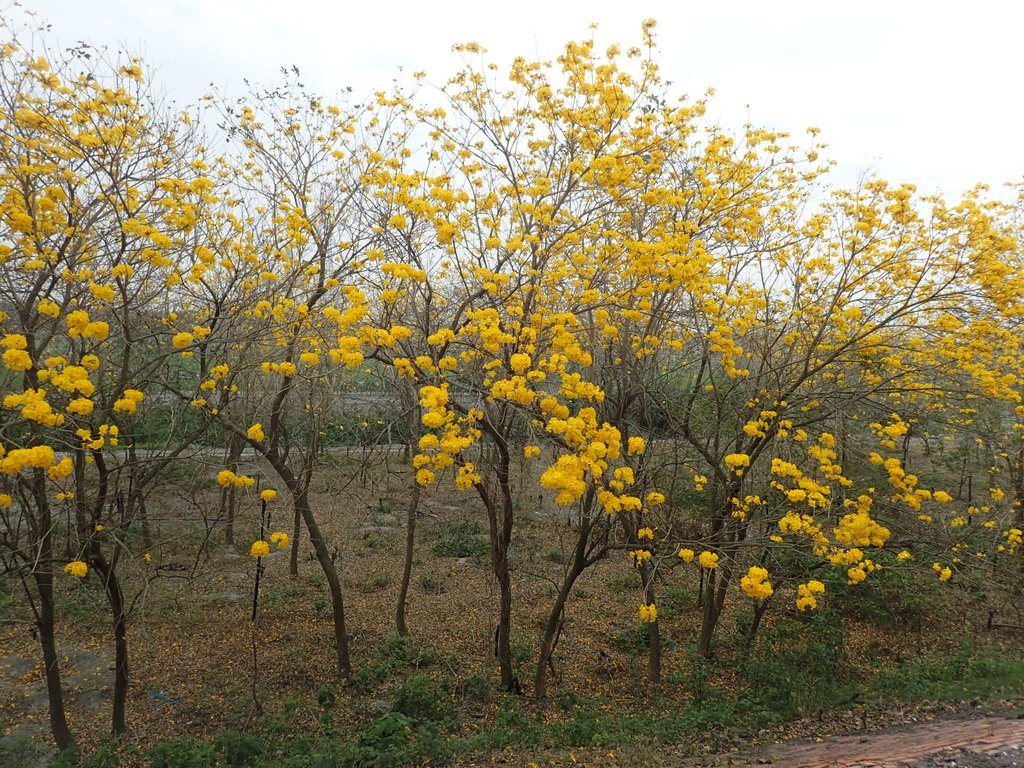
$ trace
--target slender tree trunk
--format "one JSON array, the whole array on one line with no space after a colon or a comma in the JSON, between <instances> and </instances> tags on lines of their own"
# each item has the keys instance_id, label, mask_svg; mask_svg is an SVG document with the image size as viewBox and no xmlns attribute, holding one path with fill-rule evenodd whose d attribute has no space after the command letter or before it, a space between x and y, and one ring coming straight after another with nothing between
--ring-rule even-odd
<instances>
[{"instance_id":1,"label":"slender tree trunk","mask_svg":"<svg viewBox=\"0 0 1024 768\"><path fill-rule=\"evenodd\" d=\"M502 689L511 692L520 692L518 679L514 671L511 647L511 629L512 595L510 572L509 551L514 523L514 512L510 482L510 460L506 445L498 437L494 446L497 452L494 467L494 471L497 488L487 483L477 484L476 489L486 509L488 518L492 568L499 589L499 616L494 643L494 652L499 664Z\"/></svg>"},{"instance_id":2,"label":"slender tree trunk","mask_svg":"<svg viewBox=\"0 0 1024 768\"><path fill-rule=\"evenodd\" d=\"M718 576L717 570L709 570L707 574L703 595L703 612L701 628L698 644L698 652L703 658L710 659L712 655L712 641L717 625L719 615L718 610L718 603L716 599Z\"/></svg>"},{"instance_id":3,"label":"slender tree trunk","mask_svg":"<svg viewBox=\"0 0 1024 768\"><path fill-rule=\"evenodd\" d=\"M546 620L535 676L534 696L539 699L545 697L549 670L553 671L552 657L560 637L566 604L577 580L587 568L603 555L605 550L602 548L596 557L589 549L595 521L590 516L594 501L594 493L591 487L583 503L580 525L573 553L573 559Z\"/></svg>"},{"instance_id":4,"label":"slender tree trunk","mask_svg":"<svg viewBox=\"0 0 1024 768\"><path fill-rule=\"evenodd\" d=\"M495 573L499 588L500 607L496 649L500 670L502 687L505 691L514 692L518 686L518 681L514 671L511 647L511 621L512 595L509 566L507 558L507 554L503 554L496 566Z\"/></svg>"},{"instance_id":5,"label":"slender tree trunk","mask_svg":"<svg viewBox=\"0 0 1024 768\"><path fill-rule=\"evenodd\" d=\"M127 632L127 617L125 613L124 597L114 569L100 556L93 558L92 565L103 582L105 590L113 616L113 629L115 644L115 676L112 709L112 731L114 735L121 735L127 731L126 716L126 704L130 681Z\"/></svg>"},{"instance_id":6,"label":"slender tree trunk","mask_svg":"<svg viewBox=\"0 0 1024 768\"><path fill-rule=\"evenodd\" d=\"M400 636L408 636L409 633L406 620L406 604L410 583L414 556L416 517L422 489L420 485L414 479L412 483L412 496L407 513L407 520L406 543L401 584L396 609L396 630Z\"/></svg>"},{"instance_id":7,"label":"slender tree trunk","mask_svg":"<svg viewBox=\"0 0 1024 768\"><path fill-rule=\"evenodd\" d=\"M755 606L752 619L751 624L744 638L743 663L745 664L752 652L763 618L766 613L769 604L769 600L761 600Z\"/></svg>"},{"instance_id":8,"label":"slender tree trunk","mask_svg":"<svg viewBox=\"0 0 1024 768\"><path fill-rule=\"evenodd\" d=\"M302 489L294 501L296 510L300 515L310 536L310 541L328 584L331 599L335 636L337 674L339 678L347 678L351 672L347 635L345 625L345 612L342 588L337 570L308 501L308 489Z\"/></svg>"},{"instance_id":9,"label":"slender tree trunk","mask_svg":"<svg viewBox=\"0 0 1024 768\"><path fill-rule=\"evenodd\" d=\"M661 649L660 624L658 620L648 623L649 669L649 681L655 685L661 682L662 653ZM656 604L656 596L654 585L653 571L648 563L644 562L639 569L644 586L644 600L647 605Z\"/></svg>"},{"instance_id":10,"label":"slender tree trunk","mask_svg":"<svg viewBox=\"0 0 1024 768\"><path fill-rule=\"evenodd\" d=\"M564 580L554 603L546 619L535 676L534 696L539 699L546 697L546 691L550 661L555 649L564 614L564 610L573 587L579 576L583 571L583 567L577 567L577 563L574 559L573 566Z\"/></svg>"},{"instance_id":11,"label":"slender tree trunk","mask_svg":"<svg viewBox=\"0 0 1024 768\"><path fill-rule=\"evenodd\" d=\"M647 623L648 665L648 680L653 684L659 684L661 680L661 665L662 659L661 648L660 625L657 620ZM649 562L644 561L639 564L639 575L641 579L643 591L643 600L646 605L656 605L656 592L654 588L654 571Z\"/></svg>"},{"instance_id":12,"label":"slender tree trunk","mask_svg":"<svg viewBox=\"0 0 1024 768\"><path fill-rule=\"evenodd\" d=\"M36 571L34 578L39 594L39 613L37 619L37 624L44 663L45 678L47 687L50 725L55 744L61 750L75 749L76 744L67 722L63 694L63 689L55 640L55 606L53 590L53 575L49 568L50 558L44 558L45 566L40 566L43 570ZM49 533L44 537L49 539Z\"/></svg>"},{"instance_id":13,"label":"slender tree trunk","mask_svg":"<svg viewBox=\"0 0 1024 768\"><path fill-rule=\"evenodd\" d=\"M412 484L412 495L407 512L406 546L400 590L396 606L396 630L400 636L408 636L409 632L406 617L406 610L414 557L416 518L421 496L422 490L413 473ZM410 462L413 444L418 442L420 431L420 414L416 387L410 383L402 383L397 387L404 413L405 422L404 459L405 463Z\"/></svg>"},{"instance_id":14,"label":"slender tree trunk","mask_svg":"<svg viewBox=\"0 0 1024 768\"><path fill-rule=\"evenodd\" d=\"M502 688L508 692L519 691L518 679L514 671L511 647L512 592L510 572L509 549L513 525L513 508L506 462L498 471L498 478L501 489L501 518L498 517L498 509L491 503L487 505L491 532L492 567L499 588L499 620L495 641L495 653L499 664Z\"/></svg>"},{"instance_id":15,"label":"slender tree trunk","mask_svg":"<svg viewBox=\"0 0 1024 768\"><path fill-rule=\"evenodd\" d=\"M296 579L298 575L298 560L299 544L301 536L303 517L302 513L296 504L294 511L293 527L291 540L292 544L289 559L289 576Z\"/></svg>"},{"instance_id":16,"label":"slender tree trunk","mask_svg":"<svg viewBox=\"0 0 1024 768\"><path fill-rule=\"evenodd\" d=\"M32 575L39 595L39 607L36 614L39 637L44 663L44 671L48 695L49 718L55 745L62 750L75 750L76 744L67 722L59 663L55 640L55 603L53 581L53 531L51 511L47 494L45 473L37 469L34 473L31 488L36 514L36 528L39 538L39 559Z\"/></svg>"},{"instance_id":17,"label":"slender tree trunk","mask_svg":"<svg viewBox=\"0 0 1024 768\"><path fill-rule=\"evenodd\" d=\"M234 533L234 521L237 509L237 494L234 485L221 490L220 509L219 517L225 520L225 544L230 546L235 544ZM233 472L237 473L244 443L237 434L232 433L229 439L229 444L226 468Z\"/></svg>"},{"instance_id":18,"label":"slender tree trunk","mask_svg":"<svg viewBox=\"0 0 1024 768\"><path fill-rule=\"evenodd\" d=\"M709 575L706 587L704 608L701 631L699 641L699 653L705 658L711 658L712 652L712 642L724 605L732 572L728 568L719 566L719 569L712 570Z\"/></svg>"}]
</instances>

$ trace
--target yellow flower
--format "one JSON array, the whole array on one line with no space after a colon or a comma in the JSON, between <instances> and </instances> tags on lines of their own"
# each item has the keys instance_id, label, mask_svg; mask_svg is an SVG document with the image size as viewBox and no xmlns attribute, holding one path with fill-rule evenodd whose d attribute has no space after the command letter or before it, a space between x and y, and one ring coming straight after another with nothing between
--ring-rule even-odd
<instances>
[{"instance_id":1,"label":"yellow flower","mask_svg":"<svg viewBox=\"0 0 1024 768\"><path fill-rule=\"evenodd\" d=\"M3 363L8 369L16 371L22 371L27 370L32 367L32 361L30 356L26 350L9 348L4 351L2 357Z\"/></svg>"},{"instance_id":2,"label":"yellow flower","mask_svg":"<svg viewBox=\"0 0 1024 768\"><path fill-rule=\"evenodd\" d=\"M524 447L523 452L524 457L527 459L533 458L540 455L541 451L540 447L532 445L528 445Z\"/></svg>"},{"instance_id":3,"label":"yellow flower","mask_svg":"<svg viewBox=\"0 0 1024 768\"><path fill-rule=\"evenodd\" d=\"M718 567L719 554L708 551L702 551L698 558L699 565L704 568L709 569L714 569Z\"/></svg>"},{"instance_id":4,"label":"yellow flower","mask_svg":"<svg viewBox=\"0 0 1024 768\"><path fill-rule=\"evenodd\" d=\"M656 605L652 603L653 604L644 604L639 607L639 612L640 620L646 623L654 623L657 619L657 612Z\"/></svg>"},{"instance_id":5,"label":"yellow flower","mask_svg":"<svg viewBox=\"0 0 1024 768\"><path fill-rule=\"evenodd\" d=\"M88 415L93 411L94 407L93 401L87 398L75 398L69 402L67 410L71 413L84 416Z\"/></svg>"},{"instance_id":6,"label":"yellow flower","mask_svg":"<svg viewBox=\"0 0 1024 768\"><path fill-rule=\"evenodd\" d=\"M746 454L735 453L724 456L724 462L727 467L738 475L742 475L745 468L750 466L750 457Z\"/></svg>"},{"instance_id":7,"label":"yellow flower","mask_svg":"<svg viewBox=\"0 0 1024 768\"><path fill-rule=\"evenodd\" d=\"M135 414L137 409L137 402L127 398L123 398L115 401L112 409L116 412L125 412L131 415Z\"/></svg>"},{"instance_id":8,"label":"yellow flower","mask_svg":"<svg viewBox=\"0 0 1024 768\"><path fill-rule=\"evenodd\" d=\"M261 491L260 497L263 501L268 502L273 502L277 498L278 492L274 489L267 488Z\"/></svg>"},{"instance_id":9,"label":"yellow flower","mask_svg":"<svg viewBox=\"0 0 1024 768\"><path fill-rule=\"evenodd\" d=\"M173 337L172 342L173 346L177 349L183 349L191 345L194 340L193 334L188 332L179 332Z\"/></svg>"},{"instance_id":10,"label":"yellow flower","mask_svg":"<svg viewBox=\"0 0 1024 768\"><path fill-rule=\"evenodd\" d=\"M60 306L53 301L45 298L40 300L37 306L37 309L40 314L52 317L57 317L60 313Z\"/></svg>"},{"instance_id":11,"label":"yellow flower","mask_svg":"<svg viewBox=\"0 0 1024 768\"><path fill-rule=\"evenodd\" d=\"M654 538L654 531L650 527L646 527L638 530L637 537L642 540L644 539L653 540Z\"/></svg>"},{"instance_id":12,"label":"yellow flower","mask_svg":"<svg viewBox=\"0 0 1024 768\"><path fill-rule=\"evenodd\" d=\"M287 533L278 531L271 534L270 539L271 542L277 544L278 548L282 549L287 547L289 543L289 537Z\"/></svg>"},{"instance_id":13,"label":"yellow flower","mask_svg":"<svg viewBox=\"0 0 1024 768\"><path fill-rule=\"evenodd\" d=\"M70 475L73 471L74 467L72 459L68 456L64 456L59 462L48 468L48 475L51 480L60 480Z\"/></svg>"},{"instance_id":14,"label":"yellow flower","mask_svg":"<svg viewBox=\"0 0 1024 768\"><path fill-rule=\"evenodd\" d=\"M798 584L797 591L796 607L801 611L812 610L817 608L817 601L815 595L825 593L825 587L823 583L817 580L811 580L805 584Z\"/></svg>"},{"instance_id":15,"label":"yellow flower","mask_svg":"<svg viewBox=\"0 0 1024 768\"><path fill-rule=\"evenodd\" d=\"M86 563L79 560L68 562L64 567L64 572L78 577L83 579L88 573L88 567Z\"/></svg>"},{"instance_id":16,"label":"yellow flower","mask_svg":"<svg viewBox=\"0 0 1024 768\"><path fill-rule=\"evenodd\" d=\"M260 442L265 439L265 434L262 425L259 423L254 423L247 431L247 438L253 441Z\"/></svg>"},{"instance_id":17,"label":"yellow flower","mask_svg":"<svg viewBox=\"0 0 1024 768\"><path fill-rule=\"evenodd\" d=\"M686 548L679 549L678 556L684 561L682 562L690 563L694 560L695 554L694 550Z\"/></svg>"},{"instance_id":18,"label":"yellow flower","mask_svg":"<svg viewBox=\"0 0 1024 768\"><path fill-rule=\"evenodd\" d=\"M742 578L740 584L742 589L746 595L755 599L766 599L772 596L773 592L773 588L768 579L768 572L765 568L758 566L751 566L748 571L747 575Z\"/></svg>"},{"instance_id":19,"label":"yellow flower","mask_svg":"<svg viewBox=\"0 0 1024 768\"><path fill-rule=\"evenodd\" d=\"M0 340L0 344L6 349L17 350L23 350L27 349L27 340L25 336L21 334L7 334Z\"/></svg>"},{"instance_id":20,"label":"yellow flower","mask_svg":"<svg viewBox=\"0 0 1024 768\"><path fill-rule=\"evenodd\" d=\"M644 453L645 449L645 443L643 437L630 437L627 442L627 455L640 455Z\"/></svg>"},{"instance_id":21,"label":"yellow flower","mask_svg":"<svg viewBox=\"0 0 1024 768\"><path fill-rule=\"evenodd\" d=\"M149 552L145 552L142 557L144 561L148 563L151 562L152 558L151 554Z\"/></svg>"},{"instance_id":22,"label":"yellow flower","mask_svg":"<svg viewBox=\"0 0 1024 768\"><path fill-rule=\"evenodd\" d=\"M270 547L267 541L263 540L257 540L251 545L250 554L253 557L259 558L268 555L270 551Z\"/></svg>"}]
</instances>

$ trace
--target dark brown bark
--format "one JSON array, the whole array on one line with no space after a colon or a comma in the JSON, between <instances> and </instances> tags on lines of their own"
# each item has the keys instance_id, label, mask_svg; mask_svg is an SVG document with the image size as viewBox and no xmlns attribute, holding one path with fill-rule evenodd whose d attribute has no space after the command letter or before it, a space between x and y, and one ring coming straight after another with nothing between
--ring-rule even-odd
<instances>
[{"instance_id":1,"label":"dark brown bark","mask_svg":"<svg viewBox=\"0 0 1024 768\"><path fill-rule=\"evenodd\" d=\"M416 517L421 494L421 486L413 479L412 484L412 495L407 512L406 529L406 542L402 578L396 608L396 631L401 636L408 636L409 632L406 619L406 606L411 577L414 556Z\"/></svg>"},{"instance_id":2,"label":"dark brown bark","mask_svg":"<svg viewBox=\"0 0 1024 768\"><path fill-rule=\"evenodd\" d=\"M302 524L303 518L299 509L295 506L293 521L291 543L291 549L289 559L289 575L293 578L297 578L298 574L298 561L299 543L301 538Z\"/></svg>"},{"instance_id":3,"label":"dark brown bark","mask_svg":"<svg viewBox=\"0 0 1024 768\"><path fill-rule=\"evenodd\" d=\"M499 664L502 688L510 692L518 690L518 679L514 671L511 646L512 591L510 573L509 550L514 520L512 498L509 483L509 465L507 451L503 450L504 446L499 446L496 474L500 501L496 503L489 486L477 485L478 490L487 510L490 532L492 570L498 585L499 595L499 617L495 640L495 653Z\"/></svg>"},{"instance_id":4,"label":"dark brown bark","mask_svg":"<svg viewBox=\"0 0 1024 768\"><path fill-rule=\"evenodd\" d=\"M582 505L583 512L571 563L544 625L544 629L535 676L534 694L536 698L546 697L548 674L554 671L552 657L560 638L566 605L576 582L586 569L606 556L608 549L607 535L609 530L606 519L601 518L601 522L605 524L600 535L595 536L595 519L589 516L592 511L595 498L593 486L588 491Z\"/></svg>"},{"instance_id":5,"label":"dark brown bark","mask_svg":"<svg viewBox=\"0 0 1024 768\"><path fill-rule=\"evenodd\" d=\"M556 647L558 637L561 629L565 607L573 587L584 568L577 568L575 561L562 585L546 620L535 674L534 695L537 699L546 697L548 676L550 669L552 656Z\"/></svg>"},{"instance_id":6,"label":"dark brown bark","mask_svg":"<svg viewBox=\"0 0 1024 768\"><path fill-rule=\"evenodd\" d=\"M304 489L295 500L296 508L302 516L318 561L324 573L330 592L335 634L337 673L340 679L350 676L351 670L345 621L345 612L342 588L337 570L308 501L308 492Z\"/></svg>"},{"instance_id":7,"label":"dark brown bark","mask_svg":"<svg viewBox=\"0 0 1024 768\"><path fill-rule=\"evenodd\" d=\"M648 624L648 642L649 650L648 654L649 664L648 676L651 684L659 684L661 680L662 654L660 632L660 623L656 620ZM649 564L646 562L641 565L640 571L644 586L644 600L647 605L656 605L656 596L654 585L653 572Z\"/></svg>"},{"instance_id":8,"label":"dark brown bark","mask_svg":"<svg viewBox=\"0 0 1024 768\"><path fill-rule=\"evenodd\" d=\"M55 643L55 617L52 575L49 571L40 571L35 574L35 580L39 595L39 614L37 618L37 625L44 662L44 668L48 697L49 716L52 734L56 745L61 750L74 749L75 741L67 723L63 695L63 689Z\"/></svg>"},{"instance_id":9,"label":"dark brown bark","mask_svg":"<svg viewBox=\"0 0 1024 768\"><path fill-rule=\"evenodd\" d=\"M766 613L769 604L769 600L763 600L758 602L755 606L751 623L744 637L744 660L749 658L754 646L763 618Z\"/></svg>"},{"instance_id":10,"label":"dark brown bark","mask_svg":"<svg viewBox=\"0 0 1024 768\"><path fill-rule=\"evenodd\" d=\"M229 546L234 545L234 521L238 503L236 490L234 485L221 489L220 508L218 517L225 521L225 544ZM229 444L226 468L233 472L237 473L240 459L245 442L236 433L232 433L229 439Z\"/></svg>"},{"instance_id":11,"label":"dark brown bark","mask_svg":"<svg viewBox=\"0 0 1024 768\"><path fill-rule=\"evenodd\" d=\"M57 747L62 750L74 750L75 741L67 722L59 663L55 640L55 606L52 565L53 559L52 520L46 490L46 479L42 471L36 470L32 483L32 491L36 509L35 531L39 541L39 564L33 572L33 577L39 597L39 606L35 617L44 663L44 671L48 695L48 704L51 732Z\"/></svg>"},{"instance_id":12,"label":"dark brown bark","mask_svg":"<svg viewBox=\"0 0 1024 768\"><path fill-rule=\"evenodd\" d=\"M103 583L113 617L113 629L115 644L115 675L112 708L112 734L117 735L127 732L126 715L126 704L130 681L127 632L127 618L123 593L114 570L100 554L90 558L90 563Z\"/></svg>"}]
</instances>

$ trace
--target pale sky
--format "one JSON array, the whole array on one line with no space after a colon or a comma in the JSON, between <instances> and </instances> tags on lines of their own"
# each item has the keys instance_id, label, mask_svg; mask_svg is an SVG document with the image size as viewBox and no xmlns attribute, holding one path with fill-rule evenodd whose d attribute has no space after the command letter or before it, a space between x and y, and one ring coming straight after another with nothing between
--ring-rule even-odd
<instances>
[{"instance_id":1,"label":"pale sky","mask_svg":"<svg viewBox=\"0 0 1024 768\"><path fill-rule=\"evenodd\" d=\"M358 97L384 87L401 72L427 71L429 81L440 84L459 67L450 45L473 40L487 47L490 60L504 66L516 55L554 60L565 41L594 36L602 49L614 41L626 48L639 42L641 20L655 17L661 70L677 92L700 97L709 86L717 91L708 111L710 119L735 132L746 122L803 136L806 126L819 126L830 156L840 163L835 181L846 184L868 169L895 182L913 182L925 193L940 191L952 197L980 181L991 185L1000 197L1003 182L1024 180L1024 110L1020 35L1024 24L1024 5L1006 0L932 0L760 1L610 0L471 0L357 2L309 0L24 0L23 4L51 22L57 39L66 46L80 41L123 46L156 69L155 82L178 102L193 102L213 84L232 97L243 93L242 79L275 84L280 66L298 65L307 86L328 96L350 85Z\"/></svg>"}]
</instances>

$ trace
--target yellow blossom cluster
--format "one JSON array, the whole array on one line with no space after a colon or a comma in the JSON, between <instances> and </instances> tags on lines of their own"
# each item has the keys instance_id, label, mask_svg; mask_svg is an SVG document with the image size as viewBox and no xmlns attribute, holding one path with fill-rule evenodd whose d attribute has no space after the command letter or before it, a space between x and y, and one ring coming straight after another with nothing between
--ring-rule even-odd
<instances>
[{"instance_id":1,"label":"yellow blossom cluster","mask_svg":"<svg viewBox=\"0 0 1024 768\"><path fill-rule=\"evenodd\" d=\"M795 603L798 610L802 611L813 610L818 607L817 596L825 592L825 585L820 581L812 579L806 583L797 585L797 597Z\"/></svg>"},{"instance_id":2,"label":"yellow blossom cluster","mask_svg":"<svg viewBox=\"0 0 1024 768\"><path fill-rule=\"evenodd\" d=\"M79 578L84 578L87 576L89 568L85 562L79 560L75 560L68 563L64 566L64 572Z\"/></svg>"},{"instance_id":3,"label":"yellow blossom cluster","mask_svg":"<svg viewBox=\"0 0 1024 768\"><path fill-rule=\"evenodd\" d=\"M55 412L50 404L46 399L47 391L41 389L27 389L20 393L12 393L5 396L3 403L5 408L20 408L22 417L44 426L53 427L61 426L65 421L64 415Z\"/></svg>"},{"instance_id":4,"label":"yellow blossom cluster","mask_svg":"<svg viewBox=\"0 0 1024 768\"><path fill-rule=\"evenodd\" d=\"M741 578L740 583L741 588L748 597L761 600L767 599L773 595L774 590L769 580L768 570L760 566L751 566L748 570L747 574Z\"/></svg>"},{"instance_id":5,"label":"yellow blossom cluster","mask_svg":"<svg viewBox=\"0 0 1024 768\"><path fill-rule=\"evenodd\" d=\"M217 479L217 483L221 486L226 488L233 487L240 488L253 486L255 482L254 478L244 475L238 475L229 469L225 469L218 472Z\"/></svg>"},{"instance_id":6,"label":"yellow blossom cluster","mask_svg":"<svg viewBox=\"0 0 1024 768\"><path fill-rule=\"evenodd\" d=\"M138 405L144 398L144 393L135 389L126 389L122 397L116 400L113 405L114 412L123 412L133 416L136 413Z\"/></svg>"}]
</instances>

